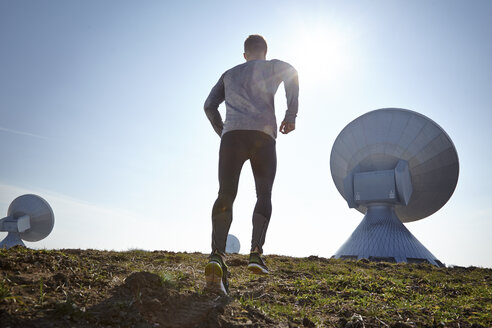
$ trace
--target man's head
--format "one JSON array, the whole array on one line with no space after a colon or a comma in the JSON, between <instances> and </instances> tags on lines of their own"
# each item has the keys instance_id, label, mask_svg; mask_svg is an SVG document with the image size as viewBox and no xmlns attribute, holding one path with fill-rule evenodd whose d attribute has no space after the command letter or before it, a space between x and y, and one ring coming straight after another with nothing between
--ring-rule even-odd
<instances>
[{"instance_id":1,"label":"man's head","mask_svg":"<svg viewBox=\"0 0 492 328\"><path fill-rule=\"evenodd\" d=\"M267 48L267 44L264 38L260 35L251 35L244 41L244 57L247 61L261 59L266 59Z\"/></svg>"}]
</instances>

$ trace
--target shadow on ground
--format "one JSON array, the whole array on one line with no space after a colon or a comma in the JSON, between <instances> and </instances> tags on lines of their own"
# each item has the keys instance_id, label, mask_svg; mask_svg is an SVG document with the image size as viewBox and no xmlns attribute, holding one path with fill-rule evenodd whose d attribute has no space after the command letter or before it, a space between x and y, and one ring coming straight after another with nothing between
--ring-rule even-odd
<instances>
[{"instance_id":1,"label":"shadow on ground","mask_svg":"<svg viewBox=\"0 0 492 328\"><path fill-rule=\"evenodd\" d=\"M164 286L159 275L147 272L136 272L128 276L123 284L114 288L110 292L111 296L100 303L86 309L77 307L69 302L59 304L54 310L46 312L44 317L35 319L18 321L14 315L1 315L2 320L0 327L20 328L41 327L151 327L176 328L198 327L202 328L215 327L231 327L220 317L224 312L224 308L233 300L228 297L213 295L200 295L196 293L180 294L175 290Z\"/></svg>"},{"instance_id":2,"label":"shadow on ground","mask_svg":"<svg viewBox=\"0 0 492 328\"><path fill-rule=\"evenodd\" d=\"M171 328L178 327L222 327L219 316L224 312L224 307L230 302L230 298L211 295L198 295L197 293L179 294L176 290L163 286L161 279L158 275L147 272L138 272L132 274L126 279L124 284L115 288L110 298L88 310L89 317L96 318L98 324L114 325L119 319L123 318L125 322L121 324L139 327L167 327Z\"/></svg>"}]
</instances>

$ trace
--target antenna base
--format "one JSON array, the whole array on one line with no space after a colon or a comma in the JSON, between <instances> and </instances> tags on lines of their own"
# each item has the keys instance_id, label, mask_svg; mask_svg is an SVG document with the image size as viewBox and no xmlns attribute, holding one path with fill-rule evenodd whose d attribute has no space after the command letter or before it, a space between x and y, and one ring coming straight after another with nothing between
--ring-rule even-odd
<instances>
[{"instance_id":1,"label":"antenna base","mask_svg":"<svg viewBox=\"0 0 492 328\"><path fill-rule=\"evenodd\" d=\"M21 246L26 247L21 238L18 232L9 232L6 238L1 241L0 244L0 248L4 248L8 249L15 246Z\"/></svg>"},{"instance_id":2,"label":"antenna base","mask_svg":"<svg viewBox=\"0 0 492 328\"><path fill-rule=\"evenodd\" d=\"M335 258L358 260L364 258L375 261L419 263L429 263L440 267L444 265L413 236L396 215L394 207L388 204L379 203L368 205L367 211L362 221L349 238L335 254Z\"/></svg>"}]
</instances>

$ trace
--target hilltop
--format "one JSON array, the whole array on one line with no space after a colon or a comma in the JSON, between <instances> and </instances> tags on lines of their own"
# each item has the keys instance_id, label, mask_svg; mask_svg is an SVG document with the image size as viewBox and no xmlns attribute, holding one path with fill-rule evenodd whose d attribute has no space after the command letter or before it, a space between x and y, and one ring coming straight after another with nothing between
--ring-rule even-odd
<instances>
[{"instance_id":1,"label":"hilltop","mask_svg":"<svg viewBox=\"0 0 492 328\"><path fill-rule=\"evenodd\" d=\"M315 257L299 258L271 255L266 258L272 274L268 276L253 276L245 269L248 257L244 255L230 255L228 261L232 275L230 280L231 292L227 297L204 293L203 268L207 261L207 254L133 250L124 252L68 249L62 250L36 250L17 247L8 250L0 249L0 327L22 328L39 327L272 327L492 327L492 269L469 267L438 268L427 264L396 264L361 261L345 261Z\"/></svg>"}]
</instances>

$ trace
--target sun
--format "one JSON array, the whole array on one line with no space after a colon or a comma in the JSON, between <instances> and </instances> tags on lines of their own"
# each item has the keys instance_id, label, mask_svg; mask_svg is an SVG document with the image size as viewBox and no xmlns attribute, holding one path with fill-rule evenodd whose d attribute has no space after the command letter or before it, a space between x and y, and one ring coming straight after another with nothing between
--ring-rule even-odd
<instances>
[{"instance_id":1,"label":"sun","mask_svg":"<svg viewBox=\"0 0 492 328\"><path fill-rule=\"evenodd\" d=\"M310 29L303 29L294 39L291 56L291 63L298 71L304 83L318 83L322 81L326 83L334 81L347 71L349 67L351 57L348 48L348 41L343 32L326 28L319 27Z\"/></svg>"}]
</instances>

